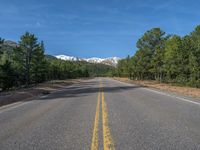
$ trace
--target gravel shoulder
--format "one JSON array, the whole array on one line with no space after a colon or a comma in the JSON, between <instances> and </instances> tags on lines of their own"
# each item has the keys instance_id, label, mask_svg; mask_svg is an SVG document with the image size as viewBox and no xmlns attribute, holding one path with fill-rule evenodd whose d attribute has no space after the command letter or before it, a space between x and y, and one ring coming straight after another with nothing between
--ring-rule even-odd
<instances>
[{"instance_id":1,"label":"gravel shoulder","mask_svg":"<svg viewBox=\"0 0 200 150\"><path fill-rule=\"evenodd\" d=\"M129 83L130 83L146 87L153 88L160 90L161 90L165 91L179 94L187 96L190 96L196 98L200 98L200 89L198 88L186 87L176 86L164 83L160 83L156 81L152 81L146 80L143 81L139 80L131 80L127 78L123 78L115 77L113 79L124 82Z\"/></svg>"},{"instance_id":2,"label":"gravel shoulder","mask_svg":"<svg viewBox=\"0 0 200 150\"><path fill-rule=\"evenodd\" d=\"M0 95L0 107L4 105L5 105L21 101L26 101L34 98L40 96L52 93L52 92L65 88L65 87L76 83L80 83L83 80L87 80L85 79L72 79L68 80L56 80L39 84L36 86L28 88L24 88L16 90L5 92L1 92Z\"/></svg>"}]
</instances>

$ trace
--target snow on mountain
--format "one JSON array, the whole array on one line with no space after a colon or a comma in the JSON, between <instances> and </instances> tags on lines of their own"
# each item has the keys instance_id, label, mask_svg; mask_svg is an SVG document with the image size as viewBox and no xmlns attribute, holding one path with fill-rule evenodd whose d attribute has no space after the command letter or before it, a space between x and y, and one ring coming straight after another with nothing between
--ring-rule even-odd
<instances>
[{"instance_id":1,"label":"snow on mountain","mask_svg":"<svg viewBox=\"0 0 200 150\"><path fill-rule=\"evenodd\" d=\"M91 63L100 63L105 59L94 57L90 58L83 58L83 60L84 60Z\"/></svg>"},{"instance_id":2,"label":"snow on mountain","mask_svg":"<svg viewBox=\"0 0 200 150\"><path fill-rule=\"evenodd\" d=\"M71 56L61 55L56 55L58 56L54 56L57 58L63 60L76 61L80 60L79 59L79 58Z\"/></svg>"},{"instance_id":3,"label":"snow on mountain","mask_svg":"<svg viewBox=\"0 0 200 150\"><path fill-rule=\"evenodd\" d=\"M75 61L85 61L91 63L100 63L113 66L116 66L118 62L118 61L121 59L117 57L101 58L94 57L90 58L81 58L70 56L62 55L59 55L55 56L56 58L64 60Z\"/></svg>"},{"instance_id":4,"label":"snow on mountain","mask_svg":"<svg viewBox=\"0 0 200 150\"><path fill-rule=\"evenodd\" d=\"M109 61L113 63L113 64L117 64L120 59L119 57L112 57L104 59L104 61Z\"/></svg>"}]
</instances>

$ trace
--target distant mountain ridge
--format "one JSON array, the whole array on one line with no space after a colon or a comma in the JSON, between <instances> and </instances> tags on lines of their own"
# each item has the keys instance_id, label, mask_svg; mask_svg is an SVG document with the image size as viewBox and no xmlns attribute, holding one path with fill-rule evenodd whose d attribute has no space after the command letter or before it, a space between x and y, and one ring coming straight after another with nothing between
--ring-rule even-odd
<instances>
[{"instance_id":1,"label":"distant mountain ridge","mask_svg":"<svg viewBox=\"0 0 200 150\"><path fill-rule=\"evenodd\" d=\"M72 61L85 61L91 63L98 63L112 66L116 67L118 63L118 61L122 58L116 57L100 58L96 57L86 58L81 58L72 56L62 55L53 56L51 55L45 54L45 57L48 59L58 59ZM13 51L14 48L18 46L19 45L15 42L10 40L5 40L3 44L0 45L1 48L2 46L3 51L7 51L9 55L11 55Z\"/></svg>"},{"instance_id":2,"label":"distant mountain ridge","mask_svg":"<svg viewBox=\"0 0 200 150\"><path fill-rule=\"evenodd\" d=\"M17 43L13 41L9 40L5 40L3 44L4 45L12 47L16 47L17 45Z\"/></svg>"},{"instance_id":3,"label":"distant mountain ridge","mask_svg":"<svg viewBox=\"0 0 200 150\"><path fill-rule=\"evenodd\" d=\"M75 61L85 61L91 63L98 63L114 66L116 66L118 62L120 59L119 57L115 57L101 58L96 57L86 58L80 58L72 56L62 55L59 55L55 56L55 57L62 60Z\"/></svg>"}]
</instances>

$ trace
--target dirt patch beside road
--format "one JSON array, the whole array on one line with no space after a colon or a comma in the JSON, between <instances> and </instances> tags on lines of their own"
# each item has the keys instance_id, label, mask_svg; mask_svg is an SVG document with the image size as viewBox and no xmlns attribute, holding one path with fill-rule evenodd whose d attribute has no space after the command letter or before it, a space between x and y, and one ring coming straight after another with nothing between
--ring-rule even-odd
<instances>
[{"instance_id":1,"label":"dirt patch beside road","mask_svg":"<svg viewBox=\"0 0 200 150\"><path fill-rule=\"evenodd\" d=\"M171 92L181 94L188 96L197 97L195 98L200 98L200 89L198 88L185 87L177 86L172 85L164 83L160 83L156 81L152 81L144 80L146 81L131 80L127 78L122 78L116 77L113 79L118 80L124 82L131 83L143 86L157 89Z\"/></svg>"},{"instance_id":2,"label":"dirt patch beside road","mask_svg":"<svg viewBox=\"0 0 200 150\"><path fill-rule=\"evenodd\" d=\"M60 80L43 83L40 84L34 87L21 89L13 91L5 92L1 92L0 95L0 106L6 105L12 103L20 101L26 101L38 96L44 95L58 90L61 89L65 88L67 86L72 85L72 84L81 82L82 79L73 79L71 80Z\"/></svg>"}]
</instances>

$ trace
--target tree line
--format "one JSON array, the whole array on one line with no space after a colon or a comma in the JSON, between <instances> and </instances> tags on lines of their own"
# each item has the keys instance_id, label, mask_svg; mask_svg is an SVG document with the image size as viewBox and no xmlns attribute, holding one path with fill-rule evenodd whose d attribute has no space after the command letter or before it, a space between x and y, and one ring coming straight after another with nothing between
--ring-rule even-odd
<instances>
[{"instance_id":1,"label":"tree line","mask_svg":"<svg viewBox=\"0 0 200 150\"><path fill-rule=\"evenodd\" d=\"M113 67L101 64L91 64L86 62L80 61L76 61L78 62L60 60L50 55L45 55L45 49L43 41L39 42L37 38L34 34L27 32L23 35L22 35L18 43L14 46L7 45L4 39L0 38L0 91L7 90L13 88L28 87L45 81L56 80L61 80L74 78L85 77L102 76L106 76L111 75L111 70L113 70Z\"/></svg>"},{"instance_id":2,"label":"tree line","mask_svg":"<svg viewBox=\"0 0 200 150\"><path fill-rule=\"evenodd\" d=\"M126 58L119 61L117 69L117 75L120 76L128 77L135 80L156 80L160 82L164 82L190 86L196 87L200 87L200 26L197 26L190 34L182 37L177 35L169 35L167 34L159 28L154 28L144 33L142 37L137 41L137 51L132 57L128 56Z\"/></svg>"}]
</instances>

